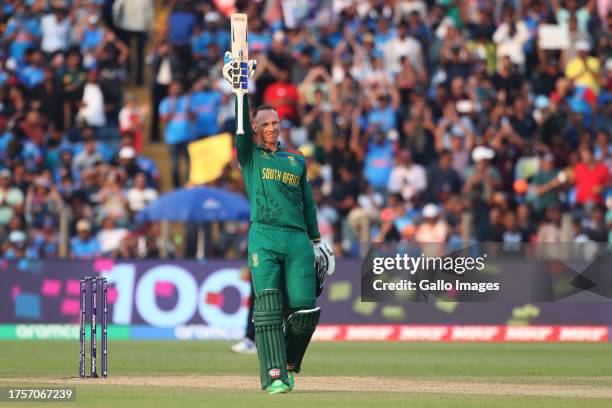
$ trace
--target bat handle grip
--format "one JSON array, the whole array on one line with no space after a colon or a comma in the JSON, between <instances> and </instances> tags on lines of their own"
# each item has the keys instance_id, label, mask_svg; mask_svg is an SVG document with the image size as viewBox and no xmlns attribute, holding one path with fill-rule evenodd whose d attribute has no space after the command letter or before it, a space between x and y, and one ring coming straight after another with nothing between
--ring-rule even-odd
<instances>
[{"instance_id":1,"label":"bat handle grip","mask_svg":"<svg viewBox=\"0 0 612 408\"><path fill-rule=\"evenodd\" d=\"M237 99L238 97L237 106L237 119L236 134L240 135L244 135L244 127L243 118L244 120L243 114L244 104L243 100L244 96L244 93L237 93Z\"/></svg>"}]
</instances>

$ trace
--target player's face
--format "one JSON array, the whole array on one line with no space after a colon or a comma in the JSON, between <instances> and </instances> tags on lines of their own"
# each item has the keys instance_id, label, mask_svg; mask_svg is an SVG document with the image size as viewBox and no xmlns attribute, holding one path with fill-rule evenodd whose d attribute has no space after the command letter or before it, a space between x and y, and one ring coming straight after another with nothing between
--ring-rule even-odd
<instances>
[{"instance_id":1,"label":"player's face","mask_svg":"<svg viewBox=\"0 0 612 408\"><path fill-rule=\"evenodd\" d=\"M264 110L258 112L256 117L254 119L254 130L257 134L260 140L266 145L275 145L279 139L280 129L279 120L277 112L272 110Z\"/></svg>"}]
</instances>

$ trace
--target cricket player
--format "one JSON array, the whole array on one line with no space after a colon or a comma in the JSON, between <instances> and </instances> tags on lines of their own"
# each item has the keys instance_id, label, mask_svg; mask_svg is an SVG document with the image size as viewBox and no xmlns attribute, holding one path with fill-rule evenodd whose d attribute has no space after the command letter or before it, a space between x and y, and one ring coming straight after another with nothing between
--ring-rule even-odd
<instances>
[{"instance_id":1,"label":"cricket player","mask_svg":"<svg viewBox=\"0 0 612 408\"><path fill-rule=\"evenodd\" d=\"M280 128L278 114L273 106L263 105L255 109L251 119L249 112L247 94L237 94L235 103L237 128L244 128L243 135L237 130L236 139L237 155L242 171L246 191L251 207L248 255L255 297L253 319L260 369L261 387L271 394L284 393L294 388L294 373L300 373L302 360L320 317L320 308L316 306L317 284L322 284L325 274L333 273L335 263L333 251L328 244L321 242L311 188L306 175L306 160L300 152L282 147L279 141ZM232 68L232 54L227 52L224 59L223 76L231 83L237 70ZM283 318L283 295L290 312L285 322ZM249 61L248 65L251 76L256 66L255 61Z\"/></svg>"}]
</instances>

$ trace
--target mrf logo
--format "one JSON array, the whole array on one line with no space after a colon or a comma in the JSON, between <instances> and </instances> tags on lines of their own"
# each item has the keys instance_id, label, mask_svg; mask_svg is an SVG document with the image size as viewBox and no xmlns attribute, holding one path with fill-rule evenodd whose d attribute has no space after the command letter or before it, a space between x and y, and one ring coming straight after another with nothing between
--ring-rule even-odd
<instances>
[{"instance_id":1,"label":"mrf logo","mask_svg":"<svg viewBox=\"0 0 612 408\"><path fill-rule=\"evenodd\" d=\"M269 374L272 379L276 379L280 378L281 374L281 370L278 368L274 368L269 370Z\"/></svg>"}]
</instances>

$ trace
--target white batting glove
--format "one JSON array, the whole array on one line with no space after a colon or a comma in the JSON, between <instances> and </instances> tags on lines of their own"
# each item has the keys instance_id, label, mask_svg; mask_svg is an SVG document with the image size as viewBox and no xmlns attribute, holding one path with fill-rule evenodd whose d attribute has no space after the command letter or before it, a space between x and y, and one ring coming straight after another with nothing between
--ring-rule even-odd
<instances>
[{"instance_id":1,"label":"white batting glove","mask_svg":"<svg viewBox=\"0 0 612 408\"><path fill-rule=\"evenodd\" d=\"M224 64L222 70L223 76L228 83L233 87L233 70L234 68L233 57L230 51L226 51L224 55ZM257 66L257 60L248 60L248 77L252 78L256 70Z\"/></svg>"},{"instance_id":2,"label":"white batting glove","mask_svg":"<svg viewBox=\"0 0 612 408\"><path fill-rule=\"evenodd\" d=\"M320 274L332 275L335 270L335 256L332 247L326 242L323 241L313 242L313 247L315 255L315 264L317 268L317 272Z\"/></svg>"},{"instance_id":3,"label":"white batting glove","mask_svg":"<svg viewBox=\"0 0 612 408\"><path fill-rule=\"evenodd\" d=\"M334 273L335 267L335 258L332 247L325 242L317 241L313 241L313 248L315 256L316 282L316 297L320 296L325 286L325 277Z\"/></svg>"}]
</instances>

